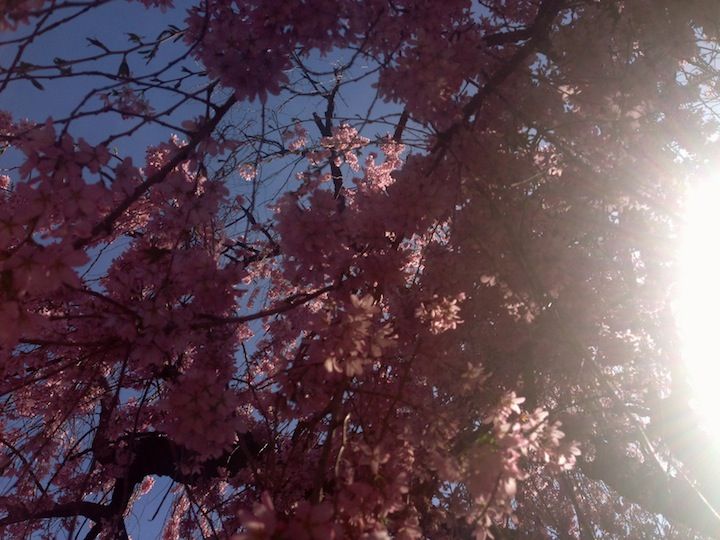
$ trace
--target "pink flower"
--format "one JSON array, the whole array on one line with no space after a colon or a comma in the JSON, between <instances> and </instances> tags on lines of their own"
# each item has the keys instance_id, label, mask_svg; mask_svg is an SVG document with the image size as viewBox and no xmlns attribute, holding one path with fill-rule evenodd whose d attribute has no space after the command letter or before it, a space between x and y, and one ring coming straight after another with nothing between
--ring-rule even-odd
<instances>
[{"instance_id":1,"label":"pink flower","mask_svg":"<svg viewBox=\"0 0 720 540\"><path fill-rule=\"evenodd\" d=\"M324 137L321 142L324 147L334 150L338 156L338 160L343 160L348 163L352 170L356 171L360 171L360 165L355 151L365 146L369 143L369 139L359 135L356 129L347 124L343 124L339 127L334 129L332 137Z\"/></svg>"},{"instance_id":2,"label":"pink flower","mask_svg":"<svg viewBox=\"0 0 720 540\"><path fill-rule=\"evenodd\" d=\"M239 514L240 520L245 532L239 534L233 537L233 540L270 540L273 536L279 524L275 513L275 509L270 494L266 491L261 494L261 501L254 504L252 513L242 509Z\"/></svg>"}]
</instances>

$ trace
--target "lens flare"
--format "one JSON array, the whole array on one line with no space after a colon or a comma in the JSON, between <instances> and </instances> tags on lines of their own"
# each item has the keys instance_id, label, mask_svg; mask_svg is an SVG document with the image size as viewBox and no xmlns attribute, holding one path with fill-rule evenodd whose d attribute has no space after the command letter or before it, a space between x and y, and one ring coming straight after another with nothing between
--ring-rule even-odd
<instances>
[{"instance_id":1,"label":"lens flare","mask_svg":"<svg viewBox=\"0 0 720 540\"><path fill-rule=\"evenodd\" d=\"M718 437L720 399L720 177L700 183L688 195L685 217L685 227L680 255L680 288L676 306L684 360L686 364L690 383L694 391L694 401L705 428Z\"/></svg>"}]
</instances>

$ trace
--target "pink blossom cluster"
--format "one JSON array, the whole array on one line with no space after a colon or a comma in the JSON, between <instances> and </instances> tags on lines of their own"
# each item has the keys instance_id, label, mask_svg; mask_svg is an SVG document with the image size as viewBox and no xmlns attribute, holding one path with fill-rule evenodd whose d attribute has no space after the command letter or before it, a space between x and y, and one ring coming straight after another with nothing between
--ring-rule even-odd
<instances>
[{"instance_id":1,"label":"pink blossom cluster","mask_svg":"<svg viewBox=\"0 0 720 540\"><path fill-rule=\"evenodd\" d=\"M197 453L198 459L219 456L232 445L238 432L244 431L243 423L237 416L236 411L240 404L237 394L226 387L229 381L201 364L205 361L199 357L187 372L173 385L168 390L168 395L163 401L165 416L162 426L170 436L184 447Z\"/></svg>"},{"instance_id":2,"label":"pink blossom cluster","mask_svg":"<svg viewBox=\"0 0 720 540\"><path fill-rule=\"evenodd\" d=\"M254 165L249 163L247 163L240 166L238 170L240 177L247 181L251 181L255 179L257 175L257 171Z\"/></svg>"},{"instance_id":3,"label":"pink blossom cluster","mask_svg":"<svg viewBox=\"0 0 720 540\"><path fill-rule=\"evenodd\" d=\"M114 110L120 113L123 119L126 119L139 116L142 117L148 117L153 116L154 112L150 104L140 92L131 88L130 86L126 85L119 90L112 93L107 93L100 96L107 110Z\"/></svg>"},{"instance_id":4,"label":"pink blossom cluster","mask_svg":"<svg viewBox=\"0 0 720 540\"><path fill-rule=\"evenodd\" d=\"M238 99L259 99L264 102L268 94L277 95L280 91L281 85L289 81L284 72L291 67L288 56L292 45L284 32L280 17L274 16L261 7L252 3L234 3L214 0L202 6L191 8L187 21L188 29L185 39L190 43L202 38L202 46L197 53L212 77L217 78L234 91Z\"/></svg>"},{"instance_id":5,"label":"pink blossom cluster","mask_svg":"<svg viewBox=\"0 0 720 540\"><path fill-rule=\"evenodd\" d=\"M460 309L458 303L465 299L464 293L460 293L457 298L451 299L434 297L432 301L422 304L416 311L416 315L421 321L429 326L432 333L437 334L455 329L462 321L459 315Z\"/></svg>"},{"instance_id":6,"label":"pink blossom cluster","mask_svg":"<svg viewBox=\"0 0 720 540\"><path fill-rule=\"evenodd\" d=\"M335 160L335 164L340 166L343 161L347 163L353 171L360 171L360 164L356 152L358 149L366 147L370 140L359 135L356 129L347 124L344 124L334 129L332 137L324 137L321 142L323 147L333 150L336 156Z\"/></svg>"},{"instance_id":7,"label":"pink blossom cluster","mask_svg":"<svg viewBox=\"0 0 720 540\"><path fill-rule=\"evenodd\" d=\"M529 475L528 459L556 470L572 469L579 451L576 444L572 443L562 446L560 442L564 435L559 429L559 423L549 423L546 410L537 409L530 414L521 410L520 406L525 400L511 392L504 395L490 417L486 418L488 429L478 438L478 442L469 450L461 465L466 471L461 475L467 479L467 485L476 505L474 510L468 515L468 519L477 524L476 537L481 538L489 537L487 531L493 524L501 523L508 518L515 520L513 506L519 481L525 480Z\"/></svg>"},{"instance_id":8,"label":"pink blossom cluster","mask_svg":"<svg viewBox=\"0 0 720 540\"><path fill-rule=\"evenodd\" d=\"M300 122L296 122L292 127L287 129L282 132L282 140L287 146L290 151L298 151L307 145L308 137L308 133L307 131Z\"/></svg>"},{"instance_id":9,"label":"pink blossom cluster","mask_svg":"<svg viewBox=\"0 0 720 540\"><path fill-rule=\"evenodd\" d=\"M0 265L5 284L0 299L7 323L3 332L3 346L12 347L20 336L21 327L29 334L41 320L33 311L37 311L36 300L52 294L63 286L79 287L80 280L74 269L86 263L89 259L85 252L76 248L74 241L88 235L93 225L107 208L110 200L109 191L100 182L88 183L83 178L83 173L97 174L109 161L109 152L104 146L94 147L82 139L75 141L68 133L57 139L50 120L46 124L38 126L23 124L14 128L18 134L13 145L26 157L19 170L22 181L7 186L0 217L0 248L3 254Z\"/></svg>"},{"instance_id":10,"label":"pink blossom cluster","mask_svg":"<svg viewBox=\"0 0 720 540\"><path fill-rule=\"evenodd\" d=\"M234 540L259 540L282 539L315 540L333 540L338 537L332 521L333 515L333 506L328 502L312 505L305 501L299 502L294 509L292 518L286 521L277 515L271 498L268 492L263 492L260 502L255 504L252 512L246 511L241 511L241 519L245 532L233 537Z\"/></svg>"},{"instance_id":11,"label":"pink blossom cluster","mask_svg":"<svg viewBox=\"0 0 720 540\"><path fill-rule=\"evenodd\" d=\"M337 317L336 321L328 320L328 329L323 334L323 342L320 351L315 352L325 359L323 363L327 371L343 373L349 377L362 374L364 366L381 357L385 348L392 346L391 329L386 326L378 327L373 323L380 310L374 303L373 297L369 295L361 298L351 294L350 303L346 310Z\"/></svg>"},{"instance_id":12,"label":"pink blossom cluster","mask_svg":"<svg viewBox=\"0 0 720 540\"><path fill-rule=\"evenodd\" d=\"M43 8L44 0L23 0L19 1L9 0L3 0L0 4L0 30L9 30L13 31L17 29L18 25L23 24L27 24L31 15Z\"/></svg>"}]
</instances>

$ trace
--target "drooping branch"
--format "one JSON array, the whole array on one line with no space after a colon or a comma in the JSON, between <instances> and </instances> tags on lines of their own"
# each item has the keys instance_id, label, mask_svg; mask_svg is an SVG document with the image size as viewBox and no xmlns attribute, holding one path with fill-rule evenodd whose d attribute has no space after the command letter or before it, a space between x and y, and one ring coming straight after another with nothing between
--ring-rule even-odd
<instances>
[{"instance_id":1,"label":"drooping branch","mask_svg":"<svg viewBox=\"0 0 720 540\"><path fill-rule=\"evenodd\" d=\"M615 441L604 441L599 439L594 441L595 453L593 461L580 460L581 471L590 478L603 482L629 501L639 505L649 512L661 514L669 520L684 524L712 537L720 537L720 518L712 509L711 501L705 500L698 490L684 478L672 475L661 470L651 462L644 463L628 458L624 448Z\"/></svg>"},{"instance_id":2,"label":"drooping branch","mask_svg":"<svg viewBox=\"0 0 720 540\"><path fill-rule=\"evenodd\" d=\"M300 293L289 297L279 302L273 307L248 315L232 317L226 317L208 316L209 321L194 324L193 327L197 328L201 328L226 324L240 324L264 318L285 312L293 308L306 303L318 297L339 287L339 282L307 293Z\"/></svg>"}]
</instances>

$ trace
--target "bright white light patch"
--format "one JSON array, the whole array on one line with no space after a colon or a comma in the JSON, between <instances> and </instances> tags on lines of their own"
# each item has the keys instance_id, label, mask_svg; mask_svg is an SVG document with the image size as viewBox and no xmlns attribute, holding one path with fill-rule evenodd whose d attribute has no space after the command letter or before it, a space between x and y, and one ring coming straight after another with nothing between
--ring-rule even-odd
<instances>
[{"instance_id":1,"label":"bright white light patch","mask_svg":"<svg viewBox=\"0 0 720 540\"><path fill-rule=\"evenodd\" d=\"M681 280L676 312L683 345L683 356L687 366L691 384L695 393L695 402L705 427L712 433L716 433L720 407L720 179L715 179L701 184L691 191L687 203L685 217L686 222L680 256Z\"/></svg>"}]
</instances>

